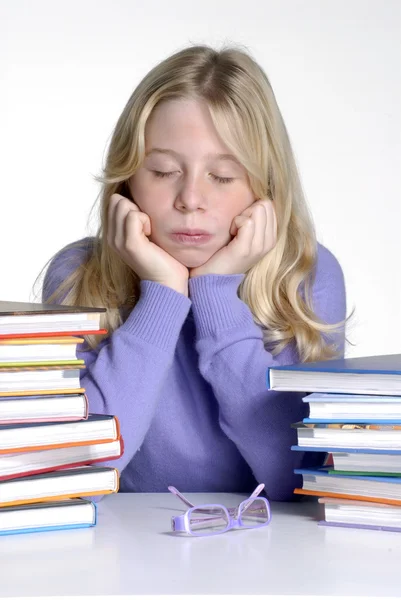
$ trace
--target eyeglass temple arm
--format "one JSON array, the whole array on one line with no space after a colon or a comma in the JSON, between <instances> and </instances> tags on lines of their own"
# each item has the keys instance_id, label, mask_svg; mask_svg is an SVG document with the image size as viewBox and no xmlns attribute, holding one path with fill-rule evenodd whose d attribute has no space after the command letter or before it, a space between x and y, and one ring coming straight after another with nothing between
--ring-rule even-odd
<instances>
[{"instance_id":1,"label":"eyeglass temple arm","mask_svg":"<svg viewBox=\"0 0 401 600\"><path fill-rule=\"evenodd\" d=\"M168 490L175 495L186 505L190 508L192 508L195 506L180 492L173 486L168 486ZM249 497L249 504L247 503L244 508L245 510L255 497L256 498L263 490L266 484L260 483L255 489ZM236 507L228 509L230 514L232 514L236 511Z\"/></svg>"},{"instance_id":2,"label":"eyeglass temple arm","mask_svg":"<svg viewBox=\"0 0 401 600\"><path fill-rule=\"evenodd\" d=\"M193 508L194 506L189 500L185 498L185 496L181 493L173 486L168 486L168 490L175 495L185 504L190 508Z\"/></svg>"},{"instance_id":3,"label":"eyeglass temple arm","mask_svg":"<svg viewBox=\"0 0 401 600\"><path fill-rule=\"evenodd\" d=\"M263 490L265 486L265 484L261 483L255 489L252 493L247 500L249 500L244 505L242 511L245 512L250 505L251 505L253 501ZM235 507L237 508L231 509L229 509L231 515L231 510L232 510L236 513L238 511L239 511L240 506Z\"/></svg>"}]
</instances>

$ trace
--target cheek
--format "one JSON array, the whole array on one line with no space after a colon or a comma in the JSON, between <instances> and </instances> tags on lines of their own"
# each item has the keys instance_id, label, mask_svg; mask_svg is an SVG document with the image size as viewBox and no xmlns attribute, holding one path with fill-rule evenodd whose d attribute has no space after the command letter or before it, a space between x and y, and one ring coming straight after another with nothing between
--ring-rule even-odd
<instances>
[{"instance_id":1,"label":"cheek","mask_svg":"<svg viewBox=\"0 0 401 600\"><path fill-rule=\"evenodd\" d=\"M218 216L219 223L222 229L229 230L234 218L238 216L253 204L254 200L253 195L248 191L246 191L242 194L227 197L224 202L221 202L216 212Z\"/></svg>"}]
</instances>

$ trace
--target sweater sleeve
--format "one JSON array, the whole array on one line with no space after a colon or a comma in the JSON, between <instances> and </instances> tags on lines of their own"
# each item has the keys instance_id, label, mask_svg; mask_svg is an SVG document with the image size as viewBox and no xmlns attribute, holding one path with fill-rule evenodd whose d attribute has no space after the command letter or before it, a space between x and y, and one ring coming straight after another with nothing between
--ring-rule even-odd
<instances>
[{"instance_id":1,"label":"sweater sleeve","mask_svg":"<svg viewBox=\"0 0 401 600\"><path fill-rule=\"evenodd\" d=\"M188 314L191 302L187 297L165 286L149 281L142 281L140 299L124 323L94 350L84 350L82 345L77 353L85 362L85 370L81 370L81 386L86 389L90 413L115 415L119 419L124 445L124 455L119 459L101 465L115 467L122 471L140 447L147 432L155 413L165 377L172 363L177 342L182 326ZM43 286L43 302L47 299L61 281L67 276L66 265L77 266L80 262L79 258L71 256L71 250L66 250L57 256L49 266Z\"/></svg>"},{"instance_id":2,"label":"sweater sleeve","mask_svg":"<svg viewBox=\"0 0 401 600\"><path fill-rule=\"evenodd\" d=\"M199 356L199 367L203 376L211 385L219 405L219 419L221 428L234 443L252 470L256 480L266 484L265 491L271 500L294 500L293 491L295 487L301 487L301 477L293 473L294 468L309 465L318 458L316 453L302 453L290 451L291 445L296 444L296 432L290 425L307 416L307 405L301 401L304 393L270 391L266 389L266 373L268 368L276 365L297 363L296 352L286 349L275 358L264 347L261 328L255 324L250 309L236 294L244 275L205 275L191 279L189 284L197 333L196 343ZM313 292L314 311L325 323L337 323L345 318L345 291L342 270L335 257L321 246ZM344 331L334 339L342 353L344 345Z\"/></svg>"}]
</instances>

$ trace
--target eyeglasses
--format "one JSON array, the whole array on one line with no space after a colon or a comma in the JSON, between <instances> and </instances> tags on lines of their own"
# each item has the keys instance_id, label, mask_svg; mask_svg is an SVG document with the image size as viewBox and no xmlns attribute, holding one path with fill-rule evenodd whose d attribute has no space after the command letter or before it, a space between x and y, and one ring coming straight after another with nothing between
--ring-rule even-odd
<instances>
[{"instance_id":1,"label":"eyeglasses","mask_svg":"<svg viewBox=\"0 0 401 600\"><path fill-rule=\"evenodd\" d=\"M186 505L190 507L183 515L172 517L171 523L172 531L185 533L195 536L208 536L223 533L235 527L246 528L258 528L263 527L269 524L271 520L271 514L269 502L266 498L258 497L264 488L265 484L260 484L248 498L240 503L237 507L229 508L219 504L214 504L194 505L188 500L173 486L168 487L169 491L182 500Z\"/></svg>"}]
</instances>

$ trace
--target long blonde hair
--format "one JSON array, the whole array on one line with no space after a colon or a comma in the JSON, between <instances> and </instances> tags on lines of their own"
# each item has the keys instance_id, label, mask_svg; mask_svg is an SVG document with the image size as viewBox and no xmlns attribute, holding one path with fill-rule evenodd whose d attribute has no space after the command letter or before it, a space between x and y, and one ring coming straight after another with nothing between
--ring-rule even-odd
<instances>
[{"instance_id":1,"label":"long blonde hair","mask_svg":"<svg viewBox=\"0 0 401 600\"><path fill-rule=\"evenodd\" d=\"M278 232L276 246L247 273L238 291L239 296L249 307L256 323L263 328L265 345L275 355L294 342L301 362L336 357L335 345L328 342L324 334L343 327L344 323L328 325L319 320L312 310L312 293L317 255L317 244L314 229L304 197L287 131L267 76L246 50L226 46L220 52L203 44L181 50L155 66L137 86L120 116L110 141L102 176L96 178L102 185L100 199L100 223L93 248L85 263L78 266L50 297L49 303L66 291L62 300L63 304L107 307L102 325L111 333L122 324L121 307L128 311L134 307L139 297L139 281L137 276L107 244L108 208L111 195L117 193L130 197L127 182L140 166L145 157L145 125L155 106L165 99L190 98L206 100L215 127L225 144L237 157L247 170L251 188L256 198L270 197L273 201L277 217ZM87 337L90 347L96 347L101 337Z\"/></svg>"}]
</instances>

